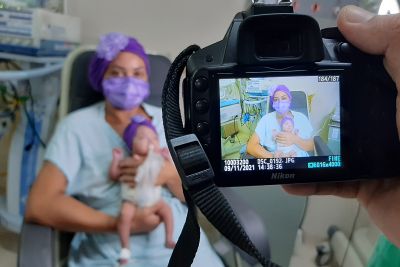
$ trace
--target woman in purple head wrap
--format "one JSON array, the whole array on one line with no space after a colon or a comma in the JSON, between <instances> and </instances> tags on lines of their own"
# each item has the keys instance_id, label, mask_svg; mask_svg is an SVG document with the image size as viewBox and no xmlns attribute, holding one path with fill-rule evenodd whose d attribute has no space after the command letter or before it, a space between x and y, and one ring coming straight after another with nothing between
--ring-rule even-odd
<instances>
[{"instance_id":1,"label":"woman in purple head wrap","mask_svg":"<svg viewBox=\"0 0 400 267\"><path fill-rule=\"evenodd\" d=\"M106 100L73 112L60 121L47 148L42 169L31 191L27 205L27 216L28 220L42 223L61 230L77 232L71 245L68 263L69 267L98 266L115 266L117 261L123 256L123 263L133 260L136 267L147 266L161 267L166 266L173 250L165 246L166 237L157 205L137 209L130 223L130 234L142 234L128 236L128 242L132 253L121 254L121 246L118 234L118 219L122 202L121 197L121 183L136 187L136 174L140 172L149 155L144 152L131 151L123 139L124 131L128 128L125 140L132 140L132 118L139 117L152 126L151 130L158 139L161 148L167 147L163 129L161 109L144 103L150 92L148 80L150 72L149 60L141 44L135 39L120 33L110 33L102 36L89 66L89 79L93 89L101 92ZM155 184L161 187L161 198L171 209L174 226L172 230L172 240L177 240L186 218L188 208L183 204L184 198L180 178L174 165L168 157L161 157L161 169L155 176ZM192 266L223 266L202 232L199 251ZM113 159L112 151L116 148L121 148L123 158L114 166L118 175L113 175L114 181L109 176L110 166Z\"/></svg>"},{"instance_id":2,"label":"woman in purple head wrap","mask_svg":"<svg viewBox=\"0 0 400 267\"><path fill-rule=\"evenodd\" d=\"M304 114L291 109L292 103L292 95L288 87L284 85L278 85L270 88L270 100L269 104L275 111L268 113L262 117L258 123L256 128L247 145L247 153L256 158L265 158L282 157L283 154L281 153L282 147L289 147L294 148L294 153L290 154L299 157L306 157L310 154L306 152L314 150L313 131L310 121ZM287 120L290 118L296 126L296 130L292 132L282 131L281 126L282 120Z\"/></svg>"},{"instance_id":3,"label":"woman in purple head wrap","mask_svg":"<svg viewBox=\"0 0 400 267\"><path fill-rule=\"evenodd\" d=\"M142 45L135 39L119 33L110 33L101 37L94 56L91 61L89 67L89 80L93 88L98 91L104 93L102 84L104 80L110 77L115 76L121 77L125 74L128 76L136 77L147 82L150 71L150 66L148 57ZM121 60L126 61L132 61L131 64L135 66L135 64L138 59L144 62L139 63L139 70L131 69L132 73L123 73L124 69L118 66L113 66ZM133 61L132 58L136 58ZM131 58L124 58L129 57Z\"/></svg>"}]
</instances>

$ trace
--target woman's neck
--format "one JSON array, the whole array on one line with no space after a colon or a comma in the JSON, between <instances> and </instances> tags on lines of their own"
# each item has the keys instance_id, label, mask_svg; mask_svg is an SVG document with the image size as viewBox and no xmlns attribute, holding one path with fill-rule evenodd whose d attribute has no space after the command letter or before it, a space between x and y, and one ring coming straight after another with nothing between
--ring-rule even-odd
<instances>
[{"instance_id":1,"label":"woman's neck","mask_svg":"<svg viewBox=\"0 0 400 267\"><path fill-rule=\"evenodd\" d=\"M285 117L289 117L293 118L293 116L290 110L286 112L283 114L279 114L281 113L276 112L277 118L279 120L281 120Z\"/></svg>"},{"instance_id":2,"label":"woman's neck","mask_svg":"<svg viewBox=\"0 0 400 267\"><path fill-rule=\"evenodd\" d=\"M130 118L138 114L141 114L141 108L137 107L131 110L120 110L113 107L107 102L106 101L105 110L105 117L106 121L112 125L126 124L130 122Z\"/></svg>"}]
</instances>

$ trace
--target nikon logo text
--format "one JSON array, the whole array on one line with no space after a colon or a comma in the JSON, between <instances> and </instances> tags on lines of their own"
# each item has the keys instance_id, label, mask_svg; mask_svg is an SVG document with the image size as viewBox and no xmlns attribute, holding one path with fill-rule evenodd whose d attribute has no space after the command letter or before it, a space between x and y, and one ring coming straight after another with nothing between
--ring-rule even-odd
<instances>
[{"instance_id":1,"label":"nikon logo text","mask_svg":"<svg viewBox=\"0 0 400 267\"><path fill-rule=\"evenodd\" d=\"M293 179L295 178L295 174L291 174L279 173L272 173L271 178L272 179Z\"/></svg>"}]
</instances>

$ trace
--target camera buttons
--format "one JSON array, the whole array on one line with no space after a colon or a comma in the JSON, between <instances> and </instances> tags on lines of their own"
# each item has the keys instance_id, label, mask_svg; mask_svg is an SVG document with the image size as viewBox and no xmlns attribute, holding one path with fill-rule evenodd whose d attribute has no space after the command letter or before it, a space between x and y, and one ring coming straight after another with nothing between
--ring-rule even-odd
<instances>
[{"instance_id":1,"label":"camera buttons","mask_svg":"<svg viewBox=\"0 0 400 267\"><path fill-rule=\"evenodd\" d=\"M352 53L350 45L347 43L339 42L341 43L336 44L335 48L334 46L335 51L338 55L339 60L349 60L351 56Z\"/></svg>"},{"instance_id":2,"label":"camera buttons","mask_svg":"<svg viewBox=\"0 0 400 267\"><path fill-rule=\"evenodd\" d=\"M201 91L206 91L204 90L208 89L208 79L206 77L202 76L201 76L197 78L196 78L194 82L194 86L196 90Z\"/></svg>"},{"instance_id":3,"label":"camera buttons","mask_svg":"<svg viewBox=\"0 0 400 267\"><path fill-rule=\"evenodd\" d=\"M196 130L199 134L204 135L208 134L209 132L209 124L206 122L199 122L201 123L197 123L196 128Z\"/></svg>"},{"instance_id":4,"label":"camera buttons","mask_svg":"<svg viewBox=\"0 0 400 267\"><path fill-rule=\"evenodd\" d=\"M205 99L201 99L197 101L196 100L195 107L196 111L199 111L197 112L203 113L207 112L209 108L209 104L207 100Z\"/></svg>"}]
</instances>

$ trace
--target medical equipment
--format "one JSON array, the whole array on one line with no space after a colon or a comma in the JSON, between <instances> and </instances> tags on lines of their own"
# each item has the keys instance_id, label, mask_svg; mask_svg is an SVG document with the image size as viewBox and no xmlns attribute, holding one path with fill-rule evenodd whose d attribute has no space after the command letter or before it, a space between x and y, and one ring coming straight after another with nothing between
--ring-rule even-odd
<instances>
[{"instance_id":1,"label":"medical equipment","mask_svg":"<svg viewBox=\"0 0 400 267\"><path fill-rule=\"evenodd\" d=\"M5 136L11 129L11 126L13 122L14 118L14 114L10 111L4 110L6 111L0 111L0 141L4 135Z\"/></svg>"},{"instance_id":2,"label":"medical equipment","mask_svg":"<svg viewBox=\"0 0 400 267\"><path fill-rule=\"evenodd\" d=\"M46 58L24 56L4 53L0 53L0 57L4 60L16 60L22 68L19 70L6 70L0 72L0 81L10 86L19 102L18 109L20 119L17 124L13 133L9 150L7 173L7 179L6 198L0 198L0 223L6 228L15 232L19 232L21 228L27 195L41 165L46 141L47 141L55 124L55 113L60 92L60 85L59 72L62 68L63 58L50 57Z\"/></svg>"},{"instance_id":3,"label":"medical equipment","mask_svg":"<svg viewBox=\"0 0 400 267\"><path fill-rule=\"evenodd\" d=\"M221 123L226 123L234 119L235 117L240 116L241 112L241 109L240 104L238 99L229 99L231 100L227 100L221 101L220 107L221 105L221 112L220 117Z\"/></svg>"},{"instance_id":4,"label":"medical equipment","mask_svg":"<svg viewBox=\"0 0 400 267\"><path fill-rule=\"evenodd\" d=\"M37 56L64 56L73 49L80 43L80 19L68 15L56 13L40 8L28 9L0 8L0 51Z\"/></svg>"}]
</instances>

